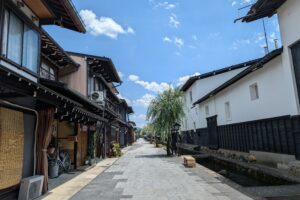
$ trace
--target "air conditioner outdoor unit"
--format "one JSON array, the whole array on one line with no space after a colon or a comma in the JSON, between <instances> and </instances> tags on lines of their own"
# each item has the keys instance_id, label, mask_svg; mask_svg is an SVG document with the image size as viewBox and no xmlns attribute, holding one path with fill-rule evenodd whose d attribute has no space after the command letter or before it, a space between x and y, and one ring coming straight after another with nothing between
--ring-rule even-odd
<instances>
[{"instance_id":1,"label":"air conditioner outdoor unit","mask_svg":"<svg viewBox=\"0 0 300 200\"><path fill-rule=\"evenodd\" d=\"M36 175L38 176L34 176L26 178L21 181L21 185L20 187L18 200L32 200L37 198L41 196L42 195L42 191L44 179L44 176L40 176Z\"/></svg>"},{"instance_id":2,"label":"air conditioner outdoor unit","mask_svg":"<svg viewBox=\"0 0 300 200\"><path fill-rule=\"evenodd\" d=\"M91 100L98 104L103 105L104 107L105 101L105 92L103 91L93 91L91 94Z\"/></svg>"}]
</instances>

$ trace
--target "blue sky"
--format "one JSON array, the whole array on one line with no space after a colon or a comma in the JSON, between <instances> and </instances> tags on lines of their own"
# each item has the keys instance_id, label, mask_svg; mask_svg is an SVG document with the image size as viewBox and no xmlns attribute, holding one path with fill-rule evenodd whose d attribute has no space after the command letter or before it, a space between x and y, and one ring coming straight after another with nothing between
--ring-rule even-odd
<instances>
[{"instance_id":1,"label":"blue sky","mask_svg":"<svg viewBox=\"0 0 300 200\"><path fill-rule=\"evenodd\" d=\"M118 89L122 97L127 99L134 108L135 114L131 116L132 120L136 121L138 126L142 127L145 123L145 116L148 104L155 95L167 88L169 83L175 87L186 80L190 75L203 73L263 56L264 52L263 48L264 44L263 29L261 20L251 23L233 23L234 19L244 15L248 8L238 12L238 8L251 4L251 0L212 0L208 1L190 0L163 1L156 0L72 0L76 7L87 27L87 34L82 34L52 26L45 28L65 50L111 57L124 82ZM270 48L274 48L273 38L280 39L277 17L265 19Z\"/></svg>"}]
</instances>

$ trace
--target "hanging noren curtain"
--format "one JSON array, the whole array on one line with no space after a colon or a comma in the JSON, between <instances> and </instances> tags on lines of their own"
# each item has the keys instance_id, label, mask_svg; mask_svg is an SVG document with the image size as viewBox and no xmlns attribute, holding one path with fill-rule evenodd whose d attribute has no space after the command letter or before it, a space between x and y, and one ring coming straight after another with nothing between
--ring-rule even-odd
<instances>
[{"instance_id":1,"label":"hanging noren curtain","mask_svg":"<svg viewBox=\"0 0 300 200\"><path fill-rule=\"evenodd\" d=\"M54 119L55 108L50 108L49 109L41 110L38 112L39 116L37 136L37 175L43 175L44 177L43 193L46 193L48 190L48 166L47 153L47 149L51 141L51 130Z\"/></svg>"}]
</instances>

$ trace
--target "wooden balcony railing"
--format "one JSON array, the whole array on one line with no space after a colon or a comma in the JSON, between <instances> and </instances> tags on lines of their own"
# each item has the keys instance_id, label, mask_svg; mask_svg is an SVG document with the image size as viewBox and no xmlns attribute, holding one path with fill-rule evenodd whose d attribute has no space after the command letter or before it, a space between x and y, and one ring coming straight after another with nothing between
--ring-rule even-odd
<instances>
[{"instance_id":1,"label":"wooden balcony railing","mask_svg":"<svg viewBox=\"0 0 300 200\"><path fill-rule=\"evenodd\" d=\"M112 112L119 118L121 117L121 116L118 109L117 105L110 101L110 99L106 98L105 101L105 105L106 109L107 109Z\"/></svg>"}]
</instances>

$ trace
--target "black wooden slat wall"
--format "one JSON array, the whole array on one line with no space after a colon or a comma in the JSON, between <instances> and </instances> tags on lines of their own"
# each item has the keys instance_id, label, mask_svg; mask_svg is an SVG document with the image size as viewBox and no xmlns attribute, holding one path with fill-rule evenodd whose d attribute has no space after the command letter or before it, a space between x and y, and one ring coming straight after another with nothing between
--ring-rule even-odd
<instances>
[{"instance_id":1,"label":"black wooden slat wall","mask_svg":"<svg viewBox=\"0 0 300 200\"><path fill-rule=\"evenodd\" d=\"M295 154L295 149L296 147L298 154L296 155L300 155L300 121L299 117L284 116L277 118L260 120L242 123L220 126L218 126L218 131L220 142L220 148L235 150L239 151L248 152L252 150L271 152L289 154ZM299 134L293 134L298 129ZM298 150L297 145L298 144L299 148Z\"/></svg>"},{"instance_id":2,"label":"black wooden slat wall","mask_svg":"<svg viewBox=\"0 0 300 200\"><path fill-rule=\"evenodd\" d=\"M273 118L241 123L228 125L218 126L217 131L218 136L217 137L219 148L247 152L251 150L279 153L286 154L295 155L298 160L300 160L300 116L283 116L281 117ZM205 127L204 129L197 129L196 132L192 131L183 132L183 142L197 145L206 146L211 143L208 136L208 131Z\"/></svg>"}]
</instances>

